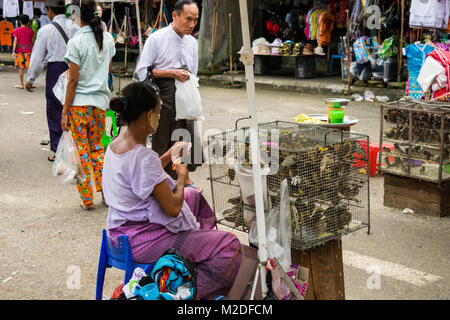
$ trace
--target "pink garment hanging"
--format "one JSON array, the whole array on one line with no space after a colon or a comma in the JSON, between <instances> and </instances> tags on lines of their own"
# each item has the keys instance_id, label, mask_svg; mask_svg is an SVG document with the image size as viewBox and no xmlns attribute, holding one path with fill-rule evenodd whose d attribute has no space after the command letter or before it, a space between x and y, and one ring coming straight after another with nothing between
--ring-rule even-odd
<instances>
[{"instance_id":1,"label":"pink garment hanging","mask_svg":"<svg viewBox=\"0 0 450 320\"><path fill-rule=\"evenodd\" d=\"M450 52L437 49L429 53L427 56L430 56L440 63L444 67L446 71L447 81L447 86L437 91L433 92L433 100L445 97L449 95L450 91L450 81L448 81L450 76Z\"/></svg>"}]
</instances>

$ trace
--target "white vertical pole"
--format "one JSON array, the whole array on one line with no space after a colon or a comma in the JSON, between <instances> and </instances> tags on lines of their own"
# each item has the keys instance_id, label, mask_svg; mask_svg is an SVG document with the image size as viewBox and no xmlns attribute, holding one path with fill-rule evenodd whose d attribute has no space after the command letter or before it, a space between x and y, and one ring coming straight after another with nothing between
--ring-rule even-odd
<instances>
[{"instance_id":1,"label":"white vertical pole","mask_svg":"<svg viewBox=\"0 0 450 320\"><path fill-rule=\"evenodd\" d=\"M266 276L265 266L267 261L266 234L265 227L264 205L262 185L261 165L260 156L260 151L258 139L258 124L256 110L255 85L253 63L253 54L250 42L250 35L247 0L239 0L242 32L243 38L243 49L241 53L241 60L245 66L246 85L248 100L248 110L250 119L250 144L254 177L256 212L257 227L258 235L258 253L260 264L260 268L262 291L263 298L267 295Z\"/></svg>"},{"instance_id":2,"label":"white vertical pole","mask_svg":"<svg viewBox=\"0 0 450 320\"><path fill-rule=\"evenodd\" d=\"M142 43L141 26L140 15L139 4L139 0L136 0L135 3L136 7L137 23L138 34L139 48L139 54L143 53L142 52Z\"/></svg>"}]
</instances>

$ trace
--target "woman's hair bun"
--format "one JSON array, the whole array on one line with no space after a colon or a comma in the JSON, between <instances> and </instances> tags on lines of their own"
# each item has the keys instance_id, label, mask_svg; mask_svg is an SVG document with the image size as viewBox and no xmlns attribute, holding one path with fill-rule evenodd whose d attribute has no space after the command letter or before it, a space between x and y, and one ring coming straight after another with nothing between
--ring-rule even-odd
<instances>
[{"instance_id":1,"label":"woman's hair bun","mask_svg":"<svg viewBox=\"0 0 450 320\"><path fill-rule=\"evenodd\" d=\"M110 100L110 108L112 111L121 113L124 112L124 106L122 101L119 97L115 97Z\"/></svg>"}]
</instances>

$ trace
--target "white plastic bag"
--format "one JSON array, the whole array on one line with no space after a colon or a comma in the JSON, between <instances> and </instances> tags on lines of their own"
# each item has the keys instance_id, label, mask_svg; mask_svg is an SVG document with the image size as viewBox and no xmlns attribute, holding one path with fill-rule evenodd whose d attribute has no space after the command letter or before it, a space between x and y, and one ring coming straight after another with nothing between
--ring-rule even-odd
<instances>
[{"instance_id":1,"label":"white plastic bag","mask_svg":"<svg viewBox=\"0 0 450 320\"><path fill-rule=\"evenodd\" d=\"M201 97L198 89L199 85L198 80L200 79L194 75L190 74L189 80L182 82L175 80L176 90L175 98L176 108L176 119L197 120L204 120L202 110Z\"/></svg>"},{"instance_id":2,"label":"white plastic bag","mask_svg":"<svg viewBox=\"0 0 450 320\"><path fill-rule=\"evenodd\" d=\"M79 184L83 183L86 178L81 163L78 152L77 147L73 140L71 131L69 130L63 132L59 141L54 162L52 167L54 176L61 176L61 181L66 184Z\"/></svg>"},{"instance_id":3,"label":"white plastic bag","mask_svg":"<svg viewBox=\"0 0 450 320\"><path fill-rule=\"evenodd\" d=\"M68 82L69 77L69 73L68 71L61 73L58 79L53 88L53 92L56 98L64 105L65 101L66 90Z\"/></svg>"},{"instance_id":4,"label":"white plastic bag","mask_svg":"<svg viewBox=\"0 0 450 320\"><path fill-rule=\"evenodd\" d=\"M280 204L273 210L268 213L265 218L267 254L269 258L276 258L286 272L290 270L291 264L291 241L292 237L290 204L288 184L286 179L282 181L280 188ZM257 246L258 242L256 221L254 221L249 232L249 242Z\"/></svg>"}]
</instances>

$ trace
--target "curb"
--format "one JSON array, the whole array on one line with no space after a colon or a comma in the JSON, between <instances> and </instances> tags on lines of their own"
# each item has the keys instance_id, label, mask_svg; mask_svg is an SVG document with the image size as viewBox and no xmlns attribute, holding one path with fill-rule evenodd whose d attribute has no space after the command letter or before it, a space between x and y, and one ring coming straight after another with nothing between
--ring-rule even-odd
<instances>
[{"instance_id":1,"label":"curb","mask_svg":"<svg viewBox=\"0 0 450 320\"><path fill-rule=\"evenodd\" d=\"M14 61L10 60L0 60L0 64L4 64L5 66L9 65L10 66L14 66Z\"/></svg>"},{"instance_id":2,"label":"curb","mask_svg":"<svg viewBox=\"0 0 450 320\"><path fill-rule=\"evenodd\" d=\"M347 85L345 84L327 83L322 81L318 82L313 79L301 79L287 78L282 80L278 79L273 79L269 77L263 78L255 79L255 86L257 89L293 92L304 94L311 94L328 96L347 95ZM241 73L233 77L233 86L231 86L231 79L229 75L214 75L210 76L204 75L199 75L199 84L202 85L226 88L245 88L245 78ZM377 96L388 96L390 101L397 100L404 96L404 90L399 89L364 87L353 86L351 88L351 94L357 93L363 96L365 91L369 90Z\"/></svg>"}]
</instances>

